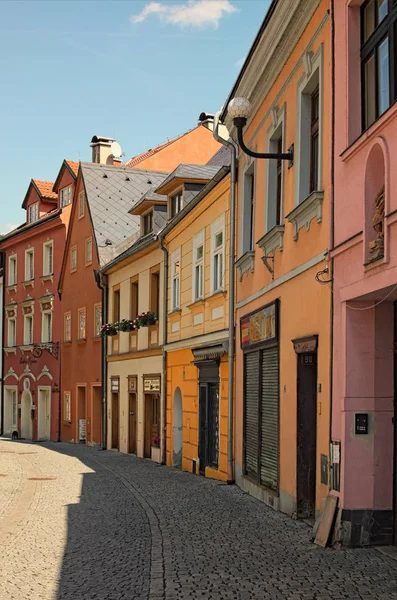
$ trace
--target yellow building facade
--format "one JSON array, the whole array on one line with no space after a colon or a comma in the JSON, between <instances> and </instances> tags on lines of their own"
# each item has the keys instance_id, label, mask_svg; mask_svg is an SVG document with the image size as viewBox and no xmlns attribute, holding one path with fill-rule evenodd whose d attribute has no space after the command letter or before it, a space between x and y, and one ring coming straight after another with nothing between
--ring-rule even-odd
<instances>
[{"instance_id":1,"label":"yellow building facade","mask_svg":"<svg viewBox=\"0 0 397 600\"><path fill-rule=\"evenodd\" d=\"M213 169L211 180L207 171L189 173L189 168L175 174L155 191L167 195L171 210L177 194L183 194L179 213L174 214L160 236L168 257L167 313L166 366L166 464L194 473L227 481L228 386L228 275L229 236L230 168ZM196 184L196 196L188 199L188 189ZM202 177L194 179L194 175Z\"/></svg>"},{"instance_id":2,"label":"yellow building facade","mask_svg":"<svg viewBox=\"0 0 397 600\"><path fill-rule=\"evenodd\" d=\"M251 112L244 130L244 141L255 152L287 153L293 145L294 155L292 165L286 160L252 158L242 151L239 155L237 196L236 287L235 481L246 491L273 507L298 518L315 518L329 490L331 298L329 252L330 242L330 81L330 27L329 2L325 0L298 0L292 8L289 2L273 2L229 98L247 98L251 104ZM233 137L237 139L236 125L226 107L221 117Z\"/></svg>"}]
</instances>

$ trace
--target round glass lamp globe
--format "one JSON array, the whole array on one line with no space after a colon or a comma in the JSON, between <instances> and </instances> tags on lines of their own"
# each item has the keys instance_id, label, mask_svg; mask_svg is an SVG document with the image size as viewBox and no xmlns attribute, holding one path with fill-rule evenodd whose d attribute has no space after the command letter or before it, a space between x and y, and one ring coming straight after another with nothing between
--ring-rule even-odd
<instances>
[{"instance_id":1,"label":"round glass lamp globe","mask_svg":"<svg viewBox=\"0 0 397 600\"><path fill-rule=\"evenodd\" d=\"M242 97L235 97L229 102L228 109L228 114L233 118L248 118L250 114L251 110L251 104L246 98Z\"/></svg>"}]
</instances>

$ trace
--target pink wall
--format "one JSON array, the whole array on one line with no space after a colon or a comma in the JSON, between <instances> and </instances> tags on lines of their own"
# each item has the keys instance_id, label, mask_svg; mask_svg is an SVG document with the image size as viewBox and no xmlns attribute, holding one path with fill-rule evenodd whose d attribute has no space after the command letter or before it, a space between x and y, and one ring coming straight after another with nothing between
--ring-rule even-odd
<instances>
[{"instance_id":1,"label":"pink wall","mask_svg":"<svg viewBox=\"0 0 397 600\"><path fill-rule=\"evenodd\" d=\"M361 134L360 31L360 2L343 0L335 3L335 63L336 67L335 88L336 109L335 130L335 191L334 296L334 345L332 438L342 442L341 485L341 501L344 508L367 508L390 509L392 500L393 452L393 302L397 298L397 293L392 289L397 283L397 244L396 215L391 214L397 210L397 169L390 170L390 157L397 154L397 105L392 106L365 133ZM368 242L376 236L372 226L373 202L382 185L385 185L385 258L368 265ZM356 412L369 412L369 435L354 435L354 416ZM394 292L377 306L373 306L385 298L390 291Z\"/></svg>"}]
</instances>

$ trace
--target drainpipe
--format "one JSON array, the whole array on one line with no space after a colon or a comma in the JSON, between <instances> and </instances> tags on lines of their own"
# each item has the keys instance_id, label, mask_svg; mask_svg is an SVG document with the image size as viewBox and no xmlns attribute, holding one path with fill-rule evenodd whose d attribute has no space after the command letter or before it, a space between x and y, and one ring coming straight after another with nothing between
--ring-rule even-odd
<instances>
[{"instance_id":1,"label":"drainpipe","mask_svg":"<svg viewBox=\"0 0 397 600\"><path fill-rule=\"evenodd\" d=\"M62 354L63 352L62 343L60 340L59 345L58 355L59 363L59 372L58 395L58 431L57 442L61 442L61 415L62 383Z\"/></svg>"},{"instance_id":2,"label":"drainpipe","mask_svg":"<svg viewBox=\"0 0 397 600\"><path fill-rule=\"evenodd\" d=\"M227 484L234 484L234 441L233 437L234 431L234 421L233 417L234 407L234 366L235 344L235 270L234 266L235 260L235 235L236 231L235 216L235 197L237 161L237 153L235 145L229 140L224 139L218 132L220 111L215 115L213 135L216 140L223 145L229 148L231 153L231 178L230 201L230 241L229 264L229 294L228 298L229 320L228 355L228 457L228 475Z\"/></svg>"},{"instance_id":3,"label":"drainpipe","mask_svg":"<svg viewBox=\"0 0 397 600\"><path fill-rule=\"evenodd\" d=\"M107 370L107 339L105 335L101 340L102 362L102 367L101 371L102 381L102 450L106 450L107 444ZM100 272L97 275L97 283L102 292L102 325L106 324L108 309L108 281L107 276Z\"/></svg>"},{"instance_id":4,"label":"drainpipe","mask_svg":"<svg viewBox=\"0 0 397 600\"><path fill-rule=\"evenodd\" d=\"M166 464L166 405L167 383L167 353L165 347L167 343L167 325L168 303L168 251L163 242L163 240L160 236L159 240L160 246L164 254L163 285L163 353L162 382L161 414L162 418L161 452L161 460L162 464Z\"/></svg>"},{"instance_id":5,"label":"drainpipe","mask_svg":"<svg viewBox=\"0 0 397 600\"><path fill-rule=\"evenodd\" d=\"M1 316L3 323L1 341L1 353L2 363L0 376L1 378L1 385L0 408L0 435L4 435L4 372L5 354L4 350L5 342L5 320L3 317L4 314L5 298L6 270L5 272L5 252L1 250L0 255L0 262L2 273L3 278L2 293L2 310L3 314Z\"/></svg>"},{"instance_id":6,"label":"drainpipe","mask_svg":"<svg viewBox=\"0 0 397 600\"><path fill-rule=\"evenodd\" d=\"M335 193L334 188L335 166L335 1L331 0L331 92L331 162L330 185L330 248L333 249L335 241L334 228L334 201ZM334 336L333 332L334 320L334 273L333 266L334 260L330 256L331 294L330 319L331 323L330 332L330 415L329 436L330 444L332 440L333 395L333 348ZM329 488L331 488L331 482L329 482ZM332 460L332 456L329 458Z\"/></svg>"}]
</instances>

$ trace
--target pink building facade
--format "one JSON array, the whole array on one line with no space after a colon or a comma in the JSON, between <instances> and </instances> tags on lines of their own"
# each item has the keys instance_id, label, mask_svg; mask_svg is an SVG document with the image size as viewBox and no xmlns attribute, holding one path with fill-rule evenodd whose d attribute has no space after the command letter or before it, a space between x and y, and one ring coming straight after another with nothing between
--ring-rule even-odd
<instances>
[{"instance_id":1,"label":"pink building facade","mask_svg":"<svg viewBox=\"0 0 397 600\"><path fill-rule=\"evenodd\" d=\"M339 495L338 532L339 539L343 544L358 545L397 543L396 446L395 418L397 359L397 170L396 166L397 142L397 2L393 0L338 0L334 3L335 31L334 189L333 268L334 328L333 339L332 467L331 488Z\"/></svg>"}]
</instances>

